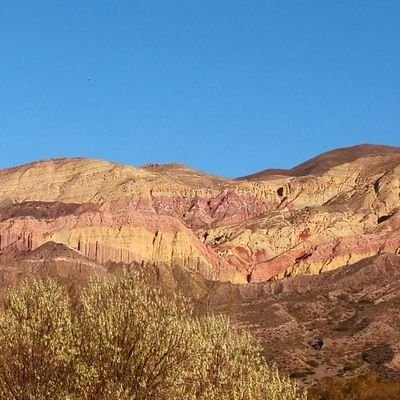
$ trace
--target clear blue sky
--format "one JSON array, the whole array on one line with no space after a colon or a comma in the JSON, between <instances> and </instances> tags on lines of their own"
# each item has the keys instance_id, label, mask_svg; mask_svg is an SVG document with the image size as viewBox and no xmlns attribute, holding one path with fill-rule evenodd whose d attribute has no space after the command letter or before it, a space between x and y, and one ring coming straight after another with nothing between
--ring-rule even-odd
<instances>
[{"instance_id":1,"label":"clear blue sky","mask_svg":"<svg viewBox=\"0 0 400 400\"><path fill-rule=\"evenodd\" d=\"M400 1L375 0L142 0L0 0L0 168L40 159L64 156L80 156L98 158L135 165L151 162L181 162L208 172L233 177L272 167L290 167L326 150L361 143L400 144Z\"/></svg>"}]
</instances>

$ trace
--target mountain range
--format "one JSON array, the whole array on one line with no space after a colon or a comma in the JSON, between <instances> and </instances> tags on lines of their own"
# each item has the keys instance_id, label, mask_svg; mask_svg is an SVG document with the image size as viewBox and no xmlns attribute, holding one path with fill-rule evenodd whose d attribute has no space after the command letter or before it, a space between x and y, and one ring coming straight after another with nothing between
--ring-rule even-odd
<instances>
[{"instance_id":1,"label":"mountain range","mask_svg":"<svg viewBox=\"0 0 400 400\"><path fill-rule=\"evenodd\" d=\"M235 325L249 329L263 342L267 359L295 377L309 383L327 376L351 376L374 368L390 379L400 379L400 319L397 312L400 301L400 147L360 145L328 152L289 170L268 169L245 177L230 179L205 174L179 164L152 164L137 168L104 161L80 158L46 160L0 171L0 294L26 276L52 276L66 283L72 291L77 290L93 275L148 267L168 290L181 291L203 307L230 314Z\"/></svg>"}]
</instances>

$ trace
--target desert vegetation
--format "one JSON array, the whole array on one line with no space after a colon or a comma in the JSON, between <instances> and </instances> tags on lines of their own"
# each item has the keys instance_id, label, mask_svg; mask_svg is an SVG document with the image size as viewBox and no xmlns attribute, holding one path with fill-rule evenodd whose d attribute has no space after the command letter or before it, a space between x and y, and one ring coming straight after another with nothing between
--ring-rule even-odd
<instances>
[{"instance_id":1,"label":"desert vegetation","mask_svg":"<svg viewBox=\"0 0 400 400\"><path fill-rule=\"evenodd\" d=\"M137 273L119 277L93 278L81 294L79 300L72 302L63 287L51 280L39 280L27 281L9 292L0 316L0 399L15 400L74 399L119 400L174 400L207 400L306 400L306 394L287 378L280 376L275 368L269 368L261 355L261 348L248 333L235 331L225 317L211 315L196 317L190 304L182 298L167 299L155 288L149 287Z\"/></svg>"},{"instance_id":2,"label":"desert vegetation","mask_svg":"<svg viewBox=\"0 0 400 400\"><path fill-rule=\"evenodd\" d=\"M395 400L400 399L400 383L387 381L380 375L377 372L371 371L363 375L346 379L342 377L330 377L322 379L315 387L309 390L309 400Z\"/></svg>"}]
</instances>

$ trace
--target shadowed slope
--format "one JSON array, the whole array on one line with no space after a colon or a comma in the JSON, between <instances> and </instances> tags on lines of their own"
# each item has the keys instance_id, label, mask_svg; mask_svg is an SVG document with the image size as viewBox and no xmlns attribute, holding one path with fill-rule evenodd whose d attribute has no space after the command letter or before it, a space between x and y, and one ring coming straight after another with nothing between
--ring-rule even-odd
<instances>
[{"instance_id":1,"label":"shadowed slope","mask_svg":"<svg viewBox=\"0 0 400 400\"><path fill-rule=\"evenodd\" d=\"M377 155L390 154L396 154L400 155L400 147L387 146L381 145L364 144L351 147L336 149L317 156L291 169L268 169L246 176L238 178L238 180L258 180L269 179L273 176L291 176L296 177L310 175L319 175L327 171L332 168L342 164L348 163L360 158Z\"/></svg>"}]
</instances>

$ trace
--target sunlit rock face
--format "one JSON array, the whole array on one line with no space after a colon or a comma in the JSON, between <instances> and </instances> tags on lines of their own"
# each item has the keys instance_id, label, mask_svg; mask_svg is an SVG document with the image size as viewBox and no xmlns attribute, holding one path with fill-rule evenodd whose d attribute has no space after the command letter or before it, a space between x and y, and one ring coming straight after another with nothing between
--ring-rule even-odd
<instances>
[{"instance_id":1,"label":"sunlit rock face","mask_svg":"<svg viewBox=\"0 0 400 400\"><path fill-rule=\"evenodd\" d=\"M400 249L400 148L365 145L329 152L290 170L268 170L251 176L233 180L207 175L180 165L153 165L137 168L95 160L81 159L63 159L44 161L0 171L0 263L12 262L22 252L32 251L47 242L57 242L67 246L93 262L103 265L111 262L124 264L141 263L167 266L180 265L186 269L199 272L208 279L237 282L257 282L302 274L315 274L340 267L383 252L398 253Z\"/></svg>"}]
</instances>

